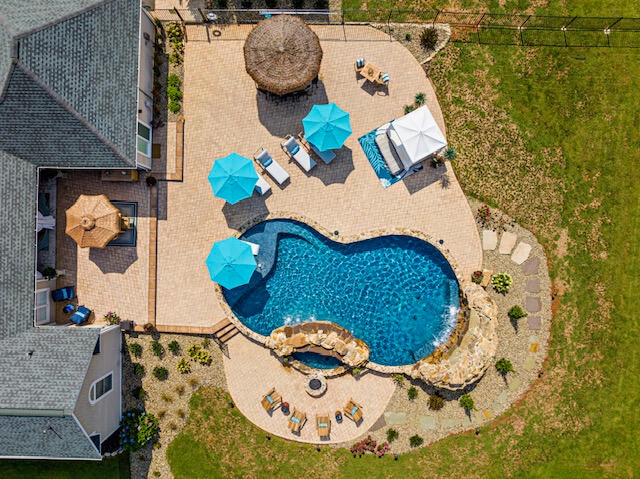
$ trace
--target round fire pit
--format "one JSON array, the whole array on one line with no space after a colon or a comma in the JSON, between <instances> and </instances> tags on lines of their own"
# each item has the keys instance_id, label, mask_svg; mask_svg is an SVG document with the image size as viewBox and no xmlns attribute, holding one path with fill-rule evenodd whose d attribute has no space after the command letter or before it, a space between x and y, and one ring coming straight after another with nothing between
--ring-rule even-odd
<instances>
[{"instance_id":1,"label":"round fire pit","mask_svg":"<svg viewBox=\"0 0 640 479\"><path fill-rule=\"evenodd\" d=\"M305 389L308 394L313 397L318 397L325 393L327 386L326 380L323 375L319 373L315 373L307 377L306 380Z\"/></svg>"}]
</instances>

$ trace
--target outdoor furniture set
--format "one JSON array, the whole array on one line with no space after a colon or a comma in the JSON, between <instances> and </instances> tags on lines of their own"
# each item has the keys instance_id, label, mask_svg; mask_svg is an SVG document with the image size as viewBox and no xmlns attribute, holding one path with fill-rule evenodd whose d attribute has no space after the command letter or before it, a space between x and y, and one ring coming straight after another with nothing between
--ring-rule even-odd
<instances>
[{"instance_id":1,"label":"outdoor furniture set","mask_svg":"<svg viewBox=\"0 0 640 479\"><path fill-rule=\"evenodd\" d=\"M366 79L367 81L381 85L387 86L389 82L390 78L388 73L384 72L374 65L372 63L366 62L364 58L358 58L355 63L355 68L356 72Z\"/></svg>"},{"instance_id":2,"label":"outdoor furniture set","mask_svg":"<svg viewBox=\"0 0 640 479\"><path fill-rule=\"evenodd\" d=\"M275 388L272 388L262 397L261 404L267 413L270 413L279 406L284 414L289 415L289 404L282 401L282 396L277 392ZM363 419L362 406L350 398L343 410L345 416L351 419L358 425ZM294 433L299 433L306 421L306 414L298 409L294 408L288 420L288 428ZM331 419L327 413L322 415L316 415L316 427L319 437L326 438L330 437L331 427ZM342 415L340 411L336 411L335 416L337 422L342 422Z\"/></svg>"},{"instance_id":3,"label":"outdoor furniture set","mask_svg":"<svg viewBox=\"0 0 640 479\"><path fill-rule=\"evenodd\" d=\"M69 318L70 321L78 325L83 323L88 319L91 314L91 310L82 305L76 306L69 302L62 309L65 314L72 314ZM73 286L68 286L51 291L53 302L58 302L69 301L76 298L75 291Z\"/></svg>"}]
</instances>

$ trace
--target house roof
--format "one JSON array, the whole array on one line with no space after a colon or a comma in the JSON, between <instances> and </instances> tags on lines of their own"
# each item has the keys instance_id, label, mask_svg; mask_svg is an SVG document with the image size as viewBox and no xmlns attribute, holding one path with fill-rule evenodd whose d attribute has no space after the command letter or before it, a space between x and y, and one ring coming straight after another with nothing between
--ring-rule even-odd
<instances>
[{"instance_id":1,"label":"house roof","mask_svg":"<svg viewBox=\"0 0 640 479\"><path fill-rule=\"evenodd\" d=\"M99 333L99 329L55 327L34 328L34 304L38 168L135 168L136 148L140 1L134 0L1 0L0 5L0 182L0 284L0 408L0 456L24 456L97 459L99 455L72 414ZM56 443L54 434L43 434L50 424L64 438L64 443Z\"/></svg>"}]
</instances>

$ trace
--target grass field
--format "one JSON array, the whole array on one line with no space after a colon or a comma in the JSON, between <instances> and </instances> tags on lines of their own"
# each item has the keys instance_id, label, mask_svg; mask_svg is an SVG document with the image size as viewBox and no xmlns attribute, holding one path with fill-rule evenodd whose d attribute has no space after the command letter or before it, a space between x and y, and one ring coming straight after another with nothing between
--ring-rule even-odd
<instances>
[{"instance_id":1,"label":"grass field","mask_svg":"<svg viewBox=\"0 0 640 479\"><path fill-rule=\"evenodd\" d=\"M638 348L639 329L636 308L640 294L639 228L640 132L640 65L637 51L590 49L535 49L451 44L434 62L431 72L446 118L450 143L458 149L455 169L466 192L499 207L537 233L548 251L555 286L559 295L545 375L519 403L479 434L451 437L394 461L390 457L353 459L346 451L323 451L274 439L267 443L262 433L239 417L225 423L214 408L204 416L199 405L212 402L217 392L204 389L187 428L168 449L175 477L327 477L471 477L633 477L640 469L636 430L640 424L637 405L640 398ZM190 461L181 460L188 452L193 455Z\"/></svg>"},{"instance_id":2,"label":"grass field","mask_svg":"<svg viewBox=\"0 0 640 479\"><path fill-rule=\"evenodd\" d=\"M124 455L104 459L100 462L78 461L67 462L63 461L37 461L27 460L23 461L5 460L0 461L0 478L5 479L109 479L130 479L129 464L129 455Z\"/></svg>"}]
</instances>

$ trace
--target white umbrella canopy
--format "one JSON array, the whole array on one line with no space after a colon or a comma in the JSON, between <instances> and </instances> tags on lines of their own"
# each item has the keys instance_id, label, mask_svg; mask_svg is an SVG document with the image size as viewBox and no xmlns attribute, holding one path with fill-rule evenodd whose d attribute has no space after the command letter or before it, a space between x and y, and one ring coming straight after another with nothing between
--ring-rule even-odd
<instances>
[{"instance_id":1,"label":"white umbrella canopy","mask_svg":"<svg viewBox=\"0 0 640 479\"><path fill-rule=\"evenodd\" d=\"M423 106L404 116L394 121L390 128L396 132L406 156L399 152L404 164L408 162L405 166L409 167L425 159L429 156L439 151L447 146L447 141L428 108Z\"/></svg>"}]
</instances>

